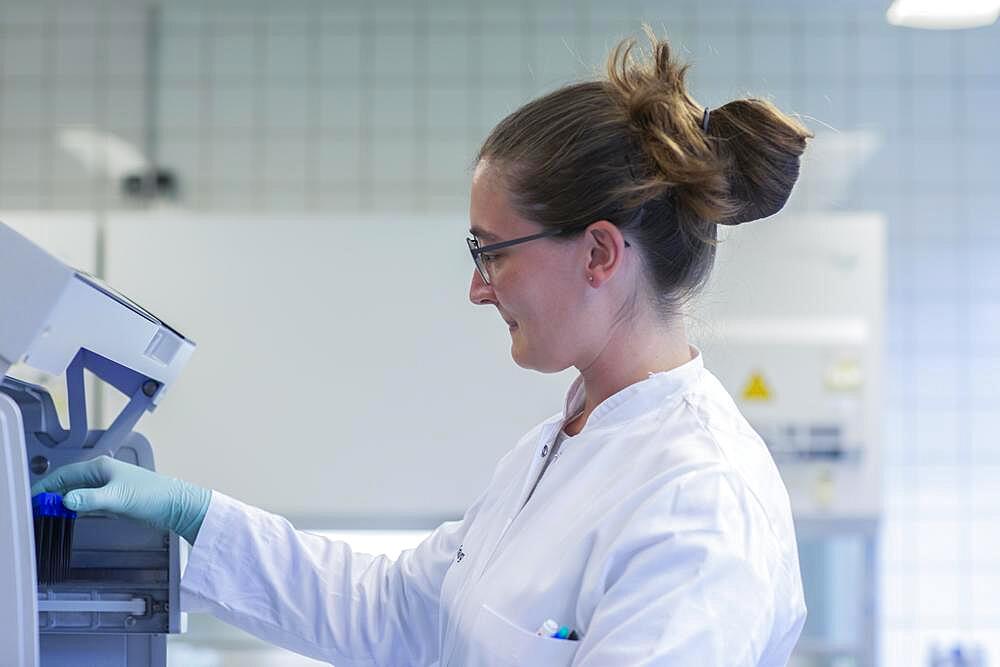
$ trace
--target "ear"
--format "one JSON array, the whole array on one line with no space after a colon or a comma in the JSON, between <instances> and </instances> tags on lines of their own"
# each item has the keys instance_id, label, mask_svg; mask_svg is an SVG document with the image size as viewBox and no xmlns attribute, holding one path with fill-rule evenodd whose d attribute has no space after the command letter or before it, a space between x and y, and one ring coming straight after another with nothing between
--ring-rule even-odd
<instances>
[{"instance_id":1,"label":"ear","mask_svg":"<svg viewBox=\"0 0 1000 667\"><path fill-rule=\"evenodd\" d=\"M588 255L587 275L583 278L593 287L598 287L612 277L619 269L624 259L625 239L618 227L606 220L600 220L589 225L585 231L585 239ZM593 280L587 280L587 276L593 276Z\"/></svg>"}]
</instances>

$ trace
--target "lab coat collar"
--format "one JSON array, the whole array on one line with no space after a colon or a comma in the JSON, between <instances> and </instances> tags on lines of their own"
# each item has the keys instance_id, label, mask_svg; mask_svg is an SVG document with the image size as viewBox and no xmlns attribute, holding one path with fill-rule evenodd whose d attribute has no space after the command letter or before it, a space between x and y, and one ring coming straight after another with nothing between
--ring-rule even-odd
<instances>
[{"instance_id":1,"label":"lab coat collar","mask_svg":"<svg viewBox=\"0 0 1000 667\"><path fill-rule=\"evenodd\" d=\"M692 358L680 366L667 371L649 373L648 378L635 383L610 396L597 406L587 420L585 428L590 429L598 426L618 423L654 407L662 406L663 402L670 396L677 395L696 381L703 371L704 366L701 352L696 346L690 346ZM559 417L558 424L583 410L585 400L585 389L583 385L583 376L579 375L568 390L563 413Z\"/></svg>"}]
</instances>

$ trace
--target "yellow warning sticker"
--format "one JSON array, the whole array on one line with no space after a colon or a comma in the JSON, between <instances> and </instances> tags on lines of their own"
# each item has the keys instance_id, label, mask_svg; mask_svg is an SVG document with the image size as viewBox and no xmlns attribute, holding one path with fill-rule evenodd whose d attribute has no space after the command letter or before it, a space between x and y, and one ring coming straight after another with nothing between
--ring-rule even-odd
<instances>
[{"instance_id":1,"label":"yellow warning sticker","mask_svg":"<svg viewBox=\"0 0 1000 667\"><path fill-rule=\"evenodd\" d=\"M762 373L758 372L754 372L745 385L742 394L743 400L764 401L772 400L773 393L770 387L765 380Z\"/></svg>"}]
</instances>

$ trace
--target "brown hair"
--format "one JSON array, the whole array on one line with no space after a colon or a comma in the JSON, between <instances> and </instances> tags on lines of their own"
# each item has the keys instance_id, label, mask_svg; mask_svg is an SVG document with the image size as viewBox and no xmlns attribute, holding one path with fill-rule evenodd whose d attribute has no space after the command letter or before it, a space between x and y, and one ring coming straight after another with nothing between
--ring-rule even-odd
<instances>
[{"instance_id":1,"label":"brown hair","mask_svg":"<svg viewBox=\"0 0 1000 667\"><path fill-rule=\"evenodd\" d=\"M486 139L476 158L495 167L518 215L547 227L580 233L592 222L604 219L616 224L641 254L656 301L670 315L705 282L715 259L716 224L737 224L769 216L782 209L798 176L800 158L811 132L765 100L751 98L732 101L710 112L704 130L705 111L685 89L686 67L672 58L669 45L644 26L652 51L637 62L634 39L623 40L608 57L606 78L568 85L527 103L500 122Z\"/></svg>"}]
</instances>

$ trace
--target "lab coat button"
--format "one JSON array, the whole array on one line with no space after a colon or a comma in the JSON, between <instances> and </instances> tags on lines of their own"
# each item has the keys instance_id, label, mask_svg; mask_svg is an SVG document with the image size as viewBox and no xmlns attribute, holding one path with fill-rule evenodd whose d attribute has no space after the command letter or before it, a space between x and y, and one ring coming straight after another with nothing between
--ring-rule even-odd
<instances>
[{"instance_id":1,"label":"lab coat button","mask_svg":"<svg viewBox=\"0 0 1000 667\"><path fill-rule=\"evenodd\" d=\"M547 456L549 449L548 445L546 444L543 448L541 453L541 457L544 458Z\"/></svg>"}]
</instances>

